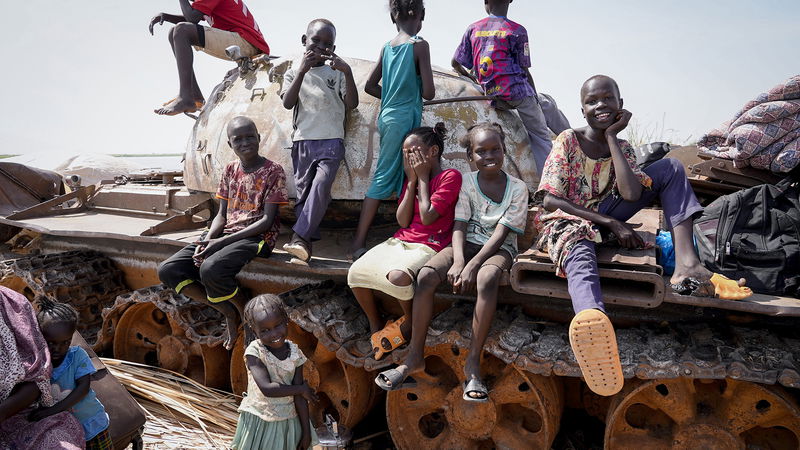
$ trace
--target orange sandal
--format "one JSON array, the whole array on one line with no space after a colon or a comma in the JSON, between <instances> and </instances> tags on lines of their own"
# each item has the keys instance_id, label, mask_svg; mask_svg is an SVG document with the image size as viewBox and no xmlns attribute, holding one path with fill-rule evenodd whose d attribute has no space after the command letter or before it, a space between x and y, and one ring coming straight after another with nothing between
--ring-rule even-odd
<instances>
[{"instance_id":1,"label":"orange sandal","mask_svg":"<svg viewBox=\"0 0 800 450\"><path fill-rule=\"evenodd\" d=\"M715 296L721 299L736 300L740 300L748 297L753 294L752 290L745 286L740 286L736 280L732 280L723 275L716 273L714 273L710 279L715 289Z\"/></svg>"},{"instance_id":2,"label":"orange sandal","mask_svg":"<svg viewBox=\"0 0 800 450\"><path fill-rule=\"evenodd\" d=\"M587 386L595 393L604 396L614 395L622 389L624 381L614 328L608 318L603 312L596 309L589 309L580 312L572 320L569 327L569 336L570 344Z\"/></svg>"},{"instance_id":3,"label":"orange sandal","mask_svg":"<svg viewBox=\"0 0 800 450\"><path fill-rule=\"evenodd\" d=\"M402 334L400 327L405 321L405 315L396 321L388 321L385 327L381 330L373 334L370 339L373 349L375 352L374 356L375 360L379 360L385 355L396 349L406 343L406 341Z\"/></svg>"}]
</instances>

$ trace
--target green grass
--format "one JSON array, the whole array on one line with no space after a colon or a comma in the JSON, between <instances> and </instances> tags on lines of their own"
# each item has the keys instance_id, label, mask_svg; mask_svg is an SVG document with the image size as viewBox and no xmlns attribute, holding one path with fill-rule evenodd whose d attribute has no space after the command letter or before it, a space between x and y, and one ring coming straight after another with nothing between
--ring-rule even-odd
<instances>
[{"instance_id":1,"label":"green grass","mask_svg":"<svg viewBox=\"0 0 800 450\"><path fill-rule=\"evenodd\" d=\"M118 157L159 157L178 156L182 156L184 153L154 153L150 154L111 154L111 156Z\"/></svg>"},{"instance_id":2,"label":"green grass","mask_svg":"<svg viewBox=\"0 0 800 450\"><path fill-rule=\"evenodd\" d=\"M17 156L19 155L9 154L0 154L0 159L10 158L11 157Z\"/></svg>"}]
</instances>

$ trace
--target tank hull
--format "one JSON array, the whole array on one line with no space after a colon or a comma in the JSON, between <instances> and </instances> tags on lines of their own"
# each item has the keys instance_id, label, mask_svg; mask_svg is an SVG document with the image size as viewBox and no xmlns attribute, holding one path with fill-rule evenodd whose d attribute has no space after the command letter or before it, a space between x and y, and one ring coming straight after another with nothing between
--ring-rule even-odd
<instances>
[{"instance_id":1,"label":"tank hull","mask_svg":"<svg viewBox=\"0 0 800 450\"><path fill-rule=\"evenodd\" d=\"M283 82L283 74L292 66L292 59L277 59L270 70L263 69L247 73L244 77L239 76L237 70L232 71L211 95L208 103L199 116L187 145L184 182L191 189L215 193L225 165L236 158L227 141L226 125L234 117L243 115L253 119L261 133L260 154L282 165L287 173L291 175L292 111L284 109L279 93ZM465 134L467 128L478 122L489 121L502 124L507 134L508 155L505 169L512 175L525 181L531 189L536 187L538 179L526 132L517 114L512 112L494 110L487 100L445 102L423 108L422 124L432 126L438 122L444 122L448 130L442 164L444 168L455 168L463 172L471 171L464 149L458 145L458 139ZM380 138L377 128L377 122L380 111L380 100L364 93L364 85L374 63L364 60L345 58L352 68L359 93L359 107L348 113L345 137L346 154L337 174L332 190L333 200L359 200L363 199L375 168L380 148ZM478 96L482 94L472 82L441 71L433 71L437 100L458 99ZM289 175L288 180L290 197L295 196L293 181Z\"/></svg>"}]
</instances>

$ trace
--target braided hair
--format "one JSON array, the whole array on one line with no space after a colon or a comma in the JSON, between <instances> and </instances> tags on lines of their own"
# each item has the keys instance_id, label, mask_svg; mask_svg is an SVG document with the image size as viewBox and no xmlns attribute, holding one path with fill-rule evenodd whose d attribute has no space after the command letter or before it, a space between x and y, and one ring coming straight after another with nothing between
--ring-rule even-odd
<instances>
[{"instance_id":1,"label":"braided hair","mask_svg":"<svg viewBox=\"0 0 800 450\"><path fill-rule=\"evenodd\" d=\"M73 328L76 327L79 318L78 313L71 305L64 303L58 302L46 297L42 297L37 300L37 312L36 317L40 327L44 327L48 323L63 323L70 324Z\"/></svg>"},{"instance_id":2,"label":"braided hair","mask_svg":"<svg viewBox=\"0 0 800 450\"><path fill-rule=\"evenodd\" d=\"M462 147L466 149L468 155L472 154L473 148L472 139L479 131L488 131L496 133L500 138L504 153L506 150L505 140L506 136L502 127L499 123L493 122L482 122L472 126L467 129L467 134L460 138L459 143Z\"/></svg>"},{"instance_id":3,"label":"braided hair","mask_svg":"<svg viewBox=\"0 0 800 450\"><path fill-rule=\"evenodd\" d=\"M263 294L253 298L245 305L244 312L244 321L251 329L255 330L256 319L255 318L257 314L271 315L276 314L282 317L288 321L289 319L282 300L277 295L271 294Z\"/></svg>"},{"instance_id":4,"label":"braided hair","mask_svg":"<svg viewBox=\"0 0 800 450\"><path fill-rule=\"evenodd\" d=\"M406 135L406 139L410 136L417 136L429 147L436 145L439 149L438 157L441 158L444 150L444 141L447 131L444 122L439 122L433 127L419 127L412 130Z\"/></svg>"},{"instance_id":5,"label":"braided hair","mask_svg":"<svg viewBox=\"0 0 800 450\"><path fill-rule=\"evenodd\" d=\"M395 22L399 20L406 20L413 17L421 17L424 7L424 0L389 0L389 7L392 20Z\"/></svg>"}]
</instances>

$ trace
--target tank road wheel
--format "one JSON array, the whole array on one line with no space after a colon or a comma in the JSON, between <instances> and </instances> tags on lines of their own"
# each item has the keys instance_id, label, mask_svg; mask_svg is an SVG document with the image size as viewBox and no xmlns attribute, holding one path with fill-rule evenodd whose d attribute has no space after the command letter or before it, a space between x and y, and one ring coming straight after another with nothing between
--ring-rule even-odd
<instances>
[{"instance_id":1,"label":"tank road wheel","mask_svg":"<svg viewBox=\"0 0 800 450\"><path fill-rule=\"evenodd\" d=\"M230 367L230 379L232 391L235 394L240 396L247 391L248 378L246 366L244 359L244 353L245 349L244 340L244 333L240 333L231 352Z\"/></svg>"},{"instance_id":2,"label":"tank road wheel","mask_svg":"<svg viewBox=\"0 0 800 450\"><path fill-rule=\"evenodd\" d=\"M309 360L304 366L304 378L317 394L320 402L310 406L312 422L317 426L322 425L325 414L331 414L341 426L351 429L363 419L376 403L379 389L372 381L374 376L363 369L348 365L336 358L336 353L329 350L312 334L304 330L294 322L290 322L289 331L289 339L296 343Z\"/></svg>"},{"instance_id":3,"label":"tank road wheel","mask_svg":"<svg viewBox=\"0 0 800 450\"><path fill-rule=\"evenodd\" d=\"M463 372L466 350L453 345L445 344L426 348L426 373L431 376L431 380L418 379L418 387L390 392L387 398L387 418L393 441L400 449L480 448L549 448L557 433L563 408L563 392L559 379L527 373L486 354L482 367L486 384L490 391L490 400L484 404L463 401Z\"/></svg>"},{"instance_id":4,"label":"tank road wheel","mask_svg":"<svg viewBox=\"0 0 800 450\"><path fill-rule=\"evenodd\" d=\"M693 449L698 448L739 449L752 448L793 449L800 448L800 411L795 401L780 388L733 380L696 380L681 378L675 379L646 381L628 386L612 400L606 425L605 449Z\"/></svg>"},{"instance_id":5,"label":"tank road wheel","mask_svg":"<svg viewBox=\"0 0 800 450\"><path fill-rule=\"evenodd\" d=\"M185 330L167 314L151 303L139 303L131 306L125 311L117 324L114 336L114 354L116 358L136 362L157 366L179 373L212 388L227 389L229 381L229 354L221 345L209 346L193 342L187 338Z\"/></svg>"}]
</instances>

